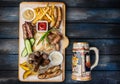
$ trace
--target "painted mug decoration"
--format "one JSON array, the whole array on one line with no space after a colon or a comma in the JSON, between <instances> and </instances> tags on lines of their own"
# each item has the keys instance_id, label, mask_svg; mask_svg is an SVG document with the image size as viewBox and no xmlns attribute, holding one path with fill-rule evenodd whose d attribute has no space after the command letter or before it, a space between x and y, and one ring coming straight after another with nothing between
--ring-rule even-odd
<instances>
[{"instance_id":1,"label":"painted mug decoration","mask_svg":"<svg viewBox=\"0 0 120 84\"><path fill-rule=\"evenodd\" d=\"M86 81L91 80L91 70L97 66L98 65L99 57L99 50L95 47L89 47L89 43L85 42L74 42L73 45L73 49L72 64L72 79L75 80L82 81ZM95 61L93 65L91 65L90 60L90 55L89 54L90 50L93 50L95 53Z\"/></svg>"}]
</instances>

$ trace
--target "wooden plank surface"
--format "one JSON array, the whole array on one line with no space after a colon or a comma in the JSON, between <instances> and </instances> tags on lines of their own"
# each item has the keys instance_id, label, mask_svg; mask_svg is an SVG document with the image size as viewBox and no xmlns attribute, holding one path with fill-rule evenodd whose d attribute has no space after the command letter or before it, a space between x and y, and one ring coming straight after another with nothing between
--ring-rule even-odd
<instances>
[{"instance_id":1,"label":"wooden plank surface","mask_svg":"<svg viewBox=\"0 0 120 84\"><path fill-rule=\"evenodd\" d=\"M8 23L4 22L2 23L1 21L0 26L0 30L1 34L0 32L0 38L18 38L18 28L19 24L17 23L9 22L11 23L7 22Z\"/></svg>"},{"instance_id":2,"label":"wooden plank surface","mask_svg":"<svg viewBox=\"0 0 120 84\"><path fill-rule=\"evenodd\" d=\"M72 47L74 41L75 42L86 42L90 43L90 47L97 47L99 49L99 53L102 54L120 54L119 50L120 46L119 42L120 44L120 40L118 39L89 39L85 38L87 39L75 38L74 39L70 39L70 43L67 49L66 50L67 53L71 53L72 49L73 45Z\"/></svg>"},{"instance_id":3,"label":"wooden plank surface","mask_svg":"<svg viewBox=\"0 0 120 84\"><path fill-rule=\"evenodd\" d=\"M87 22L94 23L92 22L96 23L100 22L101 23L120 23L120 11L119 9L111 8L102 8L104 9L98 8L67 8L67 22L73 22L71 23L76 22ZM18 15L19 17L18 9L19 11L18 7L0 7L0 14L1 12L0 18L0 22L18 22Z\"/></svg>"},{"instance_id":4,"label":"wooden plank surface","mask_svg":"<svg viewBox=\"0 0 120 84\"><path fill-rule=\"evenodd\" d=\"M61 1L66 3L67 7L67 18L66 33L70 40L70 44L68 48L66 50L66 80L62 83L70 83L91 84L120 84L120 44L120 23L120 4L119 6L120 0L50 0L53 1ZM17 77L18 63L17 65L18 57L18 15L19 17L18 9L19 4L22 0L1 0L0 3L0 84L9 84L7 83L14 84L19 84L23 83L19 81ZM98 65L94 70L92 73L92 81L86 82L79 82L71 80L71 69L72 45L74 41L86 41L90 43L90 46L95 46L99 48L100 52L100 61ZM93 64L94 57L93 52L91 54L92 62ZM23 0L25 1L39 1L39 0ZM49 0L40 0L42 1L51 1ZM30 84L34 84L34 83L30 83ZM39 84L37 83L35 83L35 84ZM17 31L15 32L12 31ZM29 83L24 83L27 84Z\"/></svg>"},{"instance_id":5,"label":"wooden plank surface","mask_svg":"<svg viewBox=\"0 0 120 84\"><path fill-rule=\"evenodd\" d=\"M107 7L112 8L119 8L120 6L119 4L120 2L119 0L75 0L77 1L71 0L39 0L42 1L58 1L59 2L60 1L66 3L68 7L84 7L85 9L85 7L89 8L87 7L91 8L100 7L98 8L103 8ZM4 0L0 1L0 6L19 6L19 3L23 1L40 1L38 0Z\"/></svg>"},{"instance_id":6,"label":"wooden plank surface","mask_svg":"<svg viewBox=\"0 0 120 84\"><path fill-rule=\"evenodd\" d=\"M98 71L102 70L109 71L116 70L120 70L120 65L119 61L120 59L120 55L113 55L115 56L111 55L100 55L100 60L98 66L93 70L100 70ZM18 55L12 55L6 54L8 55L2 54L4 55L0 55L0 60L1 58L0 63L0 71L6 70L4 71L9 70L18 70ZM72 66L71 62L72 64L72 54L66 54L66 71L70 71L72 70L71 66ZM94 61L94 57L96 56L92 55L91 56L92 60L91 61L92 65Z\"/></svg>"},{"instance_id":7,"label":"wooden plank surface","mask_svg":"<svg viewBox=\"0 0 120 84\"><path fill-rule=\"evenodd\" d=\"M95 38L93 39L98 38L96 39L101 38L108 38L106 39L110 38L114 38L117 39L115 38L120 38L120 32L119 34L120 28L120 24L96 24L80 23L67 23L66 28L66 35L70 38L91 38L91 39ZM18 38L18 28L19 24L16 22L4 22L0 23L0 32L1 32L0 34L0 38ZM15 31L17 32L12 32Z\"/></svg>"},{"instance_id":8,"label":"wooden plank surface","mask_svg":"<svg viewBox=\"0 0 120 84\"><path fill-rule=\"evenodd\" d=\"M1 39L0 42L0 54L18 54L18 39Z\"/></svg>"},{"instance_id":9,"label":"wooden plank surface","mask_svg":"<svg viewBox=\"0 0 120 84\"><path fill-rule=\"evenodd\" d=\"M97 38L95 39L102 38L108 38L106 39L113 38L120 38L120 32L119 34L120 28L120 24L94 24L80 23L73 23L71 24L67 24L66 33L69 38L95 38L93 39Z\"/></svg>"},{"instance_id":10,"label":"wooden plank surface","mask_svg":"<svg viewBox=\"0 0 120 84\"><path fill-rule=\"evenodd\" d=\"M67 55L68 54L72 54L72 48L73 42L77 41L81 42L81 41L85 42L83 41L88 42L89 42L91 47L93 46L94 48L94 46L98 48L100 50L100 54L105 54L103 55L111 54L115 55L116 54L120 54L120 47L119 42L120 44L120 39L70 39L70 43L67 49L66 50ZM18 39L0 39L0 54L18 54Z\"/></svg>"},{"instance_id":11,"label":"wooden plank surface","mask_svg":"<svg viewBox=\"0 0 120 84\"><path fill-rule=\"evenodd\" d=\"M120 82L120 71L106 71L108 72L104 71L92 71L92 80L90 81L85 82L73 81L71 78L71 71L66 71L66 75L67 73L65 81L62 83L58 83L59 84L63 84L63 83L66 84L71 83L71 84L75 83L73 84L79 84L77 83L82 84L119 84ZM17 75L17 71L0 71L0 75L1 73L0 78L0 84L9 84L7 83L14 84L22 84L20 83L25 84L40 84L39 82L33 83L34 82L29 83L29 82L24 83L19 81ZM47 83L43 83L41 84L46 84ZM54 83L50 83L48 84L52 84Z\"/></svg>"}]
</instances>

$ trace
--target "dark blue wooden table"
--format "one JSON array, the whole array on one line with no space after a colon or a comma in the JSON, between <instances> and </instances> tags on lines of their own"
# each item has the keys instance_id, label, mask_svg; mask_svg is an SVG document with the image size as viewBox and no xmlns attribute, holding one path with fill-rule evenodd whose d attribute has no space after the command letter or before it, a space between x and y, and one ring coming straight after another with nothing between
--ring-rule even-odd
<instances>
[{"instance_id":1,"label":"dark blue wooden table","mask_svg":"<svg viewBox=\"0 0 120 84\"><path fill-rule=\"evenodd\" d=\"M70 43L69 47L66 50L66 78L64 82L62 83L69 83L90 84L120 84L120 0L24 0L25 1L61 1L66 3L67 7L67 20L66 31L68 38L69 36ZM19 83L26 84L34 84L32 83L23 83L18 80L18 32L18 28L19 22L18 24L19 10L19 3L23 1L23 0L1 0L0 3L0 84L21 84ZM100 52L100 61L98 65L92 72L92 80L87 82L79 82L71 80L71 65L72 49L72 45L74 41L86 41L90 43L90 46L95 46L99 48ZM93 61L94 59L94 53L91 53L91 57ZM40 84L38 83L33 83L36 84Z\"/></svg>"}]
</instances>

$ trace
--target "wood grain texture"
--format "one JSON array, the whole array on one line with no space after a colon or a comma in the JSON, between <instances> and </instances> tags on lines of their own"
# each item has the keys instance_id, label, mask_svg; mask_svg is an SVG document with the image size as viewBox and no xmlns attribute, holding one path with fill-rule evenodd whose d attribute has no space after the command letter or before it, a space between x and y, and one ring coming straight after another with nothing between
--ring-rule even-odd
<instances>
[{"instance_id":1,"label":"wood grain texture","mask_svg":"<svg viewBox=\"0 0 120 84\"><path fill-rule=\"evenodd\" d=\"M91 47L95 47L94 46L98 48L100 50L100 54L105 54L103 55L107 54L105 55L110 54L115 54L113 55L118 54L120 54L120 47L119 42L120 44L120 39L83 39L78 38L74 39L70 39L70 43L67 49L66 50L67 55L68 54L72 54L72 48L73 42L77 41L81 42L85 42L83 41L88 42L89 42ZM0 54L18 54L18 39L0 39Z\"/></svg>"},{"instance_id":2,"label":"wood grain texture","mask_svg":"<svg viewBox=\"0 0 120 84\"><path fill-rule=\"evenodd\" d=\"M0 13L1 11L0 18L0 22L18 22L18 20L19 12L18 14L19 8L17 7L0 7Z\"/></svg>"},{"instance_id":3,"label":"wood grain texture","mask_svg":"<svg viewBox=\"0 0 120 84\"><path fill-rule=\"evenodd\" d=\"M23 1L61 1L66 3L67 7L67 18L66 33L67 35L70 39L70 44L68 48L66 50L66 80L62 83L67 84L69 83L74 84L72 83L79 84L77 83L84 84L120 84L120 33L120 8L120 0L1 0L0 3L0 84L9 84L7 83L14 84L39 84L39 82L37 83L24 83L19 81L17 76L18 76L17 68L18 68L18 40L18 15L19 17L18 9L19 3ZM99 48L100 52L100 61L97 67L92 72L92 80L87 82L80 82L71 80L71 65L72 49L72 45L74 41L86 41L90 43L90 46L95 46ZM91 55L92 60L92 64L94 60L94 55ZM93 54L93 53L94 52L90 53ZM15 31L17 32L12 32Z\"/></svg>"},{"instance_id":4,"label":"wood grain texture","mask_svg":"<svg viewBox=\"0 0 120 84\"><path fill-rule=\"evenodd\" d=\"M102 70L107 71L120 70L120 65L119 61L120 59L120 55L100 55L100 60L98 66L92 70L97 70L101 71ZM0 71L6 70L4 71L9 70L7 71L12 70L18 70L18 55L0 55L0 60L1 58L0 63ZM66 54L66 71L70 71L72 70L71 66L72 66L71 62L72 64L72 54ZM91 63L93 64L95 58L94 57L96 56L92 55L91 56Z\"/></svg>"},{"instance_id":5,"label":"wood grain texture","mask_svg":"<svg viewBox=\"0 0 120 84\"><path fill-rule=\"evenodd\" d=\"M8 23L0 23L0 38L18 38L18 23L14 23L10 22L12 23L6 22Z\"/></svg>"},{"instance_id":6,"label":"wood grain texture","mask_svg":"<svg viewBox=\"0 0 120 84\"><path fill-rule=\"evenodd\" d=\"M62 83L67 84L69 83L72 84L74 83L75 84L81 83L79 84L102 84L100 83L105 84L119 84L120 82L120 72L118 71L106 71L108 72L104 71L92 71L92 80L90 81L85 82L73 81L71 78L71 71L66 71L66 75L67 73L65 81L61 83L56 83L59 84L64 84ZM19 81L17 77L17 71L0 71L0 75L1 73L0 78L0 84L9 84L7 83L16 84L22 84L20 83L25 84L40 84L39 82L35 83L31 82L32 83L25 82L27 83L21 82ZM47 83L43 83L41 84L46 84ZM48 84L52 84L54 83L50 83Z\"/></svg>"},{"instance_id":7,"label":"wood grain texture","mask_svg":"<svg viewBox=\"0 0 120 84\"><path fill-rule=\"evenodd\" d=\"M111 38L120 38L119 35L120 37L120 32L119 34L120 29L120 25L118 24L94 24L80 23L71 23L73 24L68 24L67 27L66 31L68 32L66 33L69 38L108 38L106 39Z\"/></svg>"},{"instance_id":8,"label":"wood grain texture","mask_svg":"<svg viewBox=\"0 0 120 84\"><path fill-rule=\"evenodd\" d=\"M97 38L95 39L101 38L99 39L106 38L108 38L106 39L111 38L115 39L118 38L119 40L120 36L120 32L119 34L120 28L120 24L96 24L80 23L67 23L66 26L66 34L69 38L73 39L71 38L89 38L93 39ZM18 38L18 25L20 25L16 22L2 22L4 23L0 23L0 33L1 31L0 35L0 38ZM17 32L12 32L15 31Z\"/></svg>"},{"instance_id":9,"label":"wood grain texture","mask_svg":"<svg viewBox=\"0 0 120 84\"><path fill-rule=\"evenodd\" d=\"M99 8L103 8L107 7L112 8L119 8L120 6L119 4L120 2L119 0L74 0L76 1L72 0L40 0L41 2L46 1L54 1L52 2L56 1L59 2L60 1L66 3L68 7L82 7L87 8L85 7L89 8L87 7L91 8L95 8L95 7ZM4 0L0 1L0 6L19 6L19 3L23 1L40 1L38 0Z\"/></svg>"},{"instance_id":10,"label":"wood grain texture","mask_svg":"<svg viewBox=\"0 0 120 84\"><path fill-rule=\"evenodd\" d=\"M0 60L1 58L0 63L0 70L3 70L1 71L6 70L4 71L11 70L18 70L18 55L13 55L5 54L7 55L1 54L0 55Z\"/></svg>"},{"instance_id":11,"label":"wood grain texture","mask_svg":"<svg viewBox=\"0 0 120 84\"><path fill-rule=\"evenodd\" d=\"M118 39L85 39L77 38L73 38L75 39L70 39L70 43L67 49L66 50L67 53L71 53L73 45L73 42L88 42L90 45L90 47L97 47L99 50L100 54L120 54L119 50L120 46L119 47L120 40Z\"/></svg>"},{"instance_id":12,"label":"wood grain texture","mask_svg":"<svg viewBox=\"0 0 120 84\"><path fill-rule=\"evenodd\" d=\"M18 54L18 39L0 39L0 54Z\"/></svg>"},{"instance_id":13,"label":"wood grain texture","mask_svg":"<svg viewBox=\"0 0 120 84\"><path fill-rule=\"evenodd\" d=\"M119 9L111 8L102 8L104 9L98 8L67 8L67 16L66 14L67 18L66 17L68 23L69 22L73 22L71 23L76 22L87 22L94 23L92 22L97 23L120 23L120 11ZM19 10L18 7L0 7L1 14L0 17L0 22L18 22L18 15L19 17L18 10Z\"/></svg>"}]
</instances>

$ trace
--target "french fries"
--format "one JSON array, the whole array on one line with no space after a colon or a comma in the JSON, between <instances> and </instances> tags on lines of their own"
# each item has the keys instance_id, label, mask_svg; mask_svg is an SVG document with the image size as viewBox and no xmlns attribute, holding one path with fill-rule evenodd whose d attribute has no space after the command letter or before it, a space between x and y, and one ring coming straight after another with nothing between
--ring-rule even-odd
<instances>
[{"instance_id":1,"label":"french fries","mask_svg":"<svg viewBox=\"0 0 120 84\"><path fill-rule=\"evenodd\" d=\"M47 4L46 7L39 7L34 9L36 16L36 17L32 22L33 25L35 25L37 21L41 20L45 20L49 22L48 23L50 24L50 27L58 28L62 19L61 16L62 18L62 14L61 7L57 6L56 7L53 3L52 6L49 6L49 4Z\"/></svg>"},{"instance_id":2,"label":"french fries","mask_svg":"<svg viewBox=\"0 0 120 84\"><path fill-rule=\"evenodd\" d=\"M48 12L49 8L48 6L43 14L41 14L37 15L35 19L34 19L32 23L35 24L37 21L42 19L44 15Z\"/></svg>"},{"instance_id":3,"label":"french fries","mask_svg":"<svg viewBox=\"0 0 120 84\"><path fill-rule=\"evenodd\" d=\"M47 18L51 20L52 22L52 19L49 14L46 13L45 16L46 14ZM44 14L45 10L46 9L41 9Z\"/></svg>"}]
</instances>

